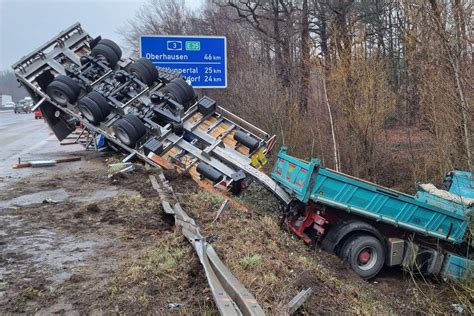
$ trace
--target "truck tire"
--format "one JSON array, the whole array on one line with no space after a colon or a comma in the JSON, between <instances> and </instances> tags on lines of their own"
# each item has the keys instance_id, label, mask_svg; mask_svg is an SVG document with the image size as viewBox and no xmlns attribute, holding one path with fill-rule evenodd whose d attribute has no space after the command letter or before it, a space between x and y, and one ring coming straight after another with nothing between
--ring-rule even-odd
<instances>
[{"instance_id":1,"label":"truck tire","mask_svg":"<svg viewBox=\"0 0 474 316\"><path fill-rule=\"evenodd\" d=\"M184 79L181 78L177 78L171 81L175 83L183 90L184 94L184 103L187 104L190 102L195 100L196 98L196 93L193 87L187 83Z\"/></svg>"},{"instance_id":2,"label":"truck tire","mask_svg":"<svg viewBox=\"0 0 474 316\"><path fill-rule=\"evenodd\" d=\"M74 88L67 83L59 80L54 80L49 84L47 88L47 92L48 96L50 96L52 100L59 104L64 106L70 103L75 103L77 100L78 94L75 93Z\"/></svg>"},{"instance_id":3,"label":"truck tire","mask_svg":"<svg viewBox=\"0 0 474 316\"><path fill-rule=\"evenodd\" d=\"M118 120L117 121L113 127L114 132L116 137L127 146L134 148L136 145L137 140L140 138L138 133L134 126L127 120L123 118Z\"/></svg>"},{"instance_id":4,"label":"truck tire","mask_svg":"<svg viewBox=\"0 0 474 316\"><path fill-rule=\"evenodd\" d=\"M110 67L112 68L116 65L120 58L114 50L114 49L109 46L100 42L103 42L101 41L91 50L91 55L95 57L101 56L105 58Z\"/></svg>"},{"instance_id":5,"label":"truck tire","mask_svg":"<svg viewBox=\"0 0 474 316\"><path fill-rule=\"evenodd\" d=\"M136 115L132 114L128 114L124 116L123 119L127 120L129 123L133 125L133 126L136 130L138 134L138 138L140 138L145 135L146 131L146 128L144 124Z\"/></svg>"},{"instance_id":6,"label":"truck tire","mask_svg":"<svg viewBox=\"0 0 474 316\"><path fill-rule=\"evenodd\" d=\"M114 51L118 58L120 61L120 59L122 56L122 52L120 48L114 41L107 39L101 39L98 43L98 44L102 44L109 47Z\"/></svg>"},{"instance_id":7,"label":"truck tire","mask_svg":"<svg viewBox=\"0 0 474 316\"><path fill-rule=\"evenodd\" d=\"M148 60L144 58L141 58L132 64L128 69L129 72L135 74L138 78L138 79L144 83L148 86L151 86L153 83L158 77L158 72L152 63Z\"/></svg>"},{"instance_id":8,"label":"truck tire","mask_svg":"<svg viewBox=\"0 0 474 316\"><path fill-rule=\"evenodd\" d=\"M99 106L93 99L87 96L85 96L79 100L78 105L79 110L82 114L88 121L94 125L98 125L104 118L103 112L101 110Z\"/></svg>"},{"instance_id":9,"label":"truck tire","mask_svg":"<svg viewBox=\"0 0 474 316\"><path fill-rule=\"evenodd\" d=\"M385 257L385 250L383 244L375 237L368 235L356 235L345 242L341 251L341 255L343 259L350 267L354 272L364 279L370 279L376 276L384 265Z\"/></svg>"},{"instance_id":10,"label":"truck tire","mask_svg":"<svg viewBox=\"0 0 474 316\"><path fill-rule=\"evenodd\" d=\"M103 115L103 119L104 119L110 114L112 109L111 107L103 95L95 91L93 91L88 94L87 93L87 97L93 100L97 105L101 111Z\"/></svg>"},{"instance_id":11,"label":"truck tire","mask_svg":"<svg viewBox=\"0 0 474 316\"><path fill-rule=\"evenodd\" d=\"M64 75L57 75L54 80L59 80L57 81L63 82L69 86L74 92L78 97L81 91L81 88L79 84L76 81L69 77Z\"/></svg>"},{"instance_id":12,"label":"truck tire","mask_svg":"<svg viewBox=\"0 0 474 316\"><path fill-rule=\"evenodd\" d=\"M188 105L196 97L194 89L184 80L181 78L175 78L166 85L161 91L165 95L167 95L180 104L184 106L187 111Z\"/></svg>"},{"instance_id":13,"label":"truck tire","mask_svg":"<svg viewBox=\"0 0 474 316\"><path fill-rule=\"evenodd\" d=\"M153 81L157 79L159 77L159 73L156 67L155 66L149 59L145 58L140 58L137 62L141 63L147 70L153 79Z\"/></svg>"}]
</instances>

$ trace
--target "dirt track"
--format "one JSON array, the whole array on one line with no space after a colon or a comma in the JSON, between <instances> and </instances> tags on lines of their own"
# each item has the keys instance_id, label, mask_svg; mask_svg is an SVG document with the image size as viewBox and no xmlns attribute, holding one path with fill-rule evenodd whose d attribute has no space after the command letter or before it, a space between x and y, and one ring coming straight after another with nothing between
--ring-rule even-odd
<instances>
[{"instance_id":1,"label":"dirt track","mask_svg":"<svg viewBox=\"0 0 474 316\"><path fill-rule=\"evenodd\" d=\"M148 172L139 167L136 171L109 179L105 169L107 158L93 153L83 153L83 162L70 171L40 173L35 177L24 178L10 184L0 192L0 236L1 254L0 313L35 313L44 314L70 312L82 314L93 312L150 313L215 314L216 310L200 264L190 245L173 227L170 219L163 216L157 195L148 182ZM192 180L185 177L167 174L185 210L197 220L225 263L250 291L269 314L274 314L300 290L310 286L315 291L300 313L309 314L332 312L385 313L403 313L424 311L445 312L448 305L435 304L425 299L401 271L397 269L386 270L375 282L363 282L349 270L333 255L309 248L280 228L276 219L267 209L265 193L254 186L241 197L233 200L217 222L212 223L223 196L199 189ZM423 294L436 293L438 297L444 295L441 288L430 282L422 287ZM166 308L173 303L184 304L177 311ZM51 203L42 203L49 198Z\"/></svg>"}]
</instances>

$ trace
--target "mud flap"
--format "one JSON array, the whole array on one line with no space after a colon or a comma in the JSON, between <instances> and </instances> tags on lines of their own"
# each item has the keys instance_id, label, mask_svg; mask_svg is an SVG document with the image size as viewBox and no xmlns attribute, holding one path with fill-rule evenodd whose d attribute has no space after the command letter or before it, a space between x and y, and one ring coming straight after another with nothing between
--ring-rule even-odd
<instances>
[{"instance_id":1,"label":"mud flap","mask_svg":"<svg viewBox=\"0 0 474 316\"><path fill-rule=\"evenodd\" d=\"M43 114L44 119L50 127L59 141L61 141L67 137L70 134L75 131L76 127L75 124L75 120L71 120L71 118L63 112L56 109L56 107L46 100L40 107Z\"/></svg>"}]
</instances>

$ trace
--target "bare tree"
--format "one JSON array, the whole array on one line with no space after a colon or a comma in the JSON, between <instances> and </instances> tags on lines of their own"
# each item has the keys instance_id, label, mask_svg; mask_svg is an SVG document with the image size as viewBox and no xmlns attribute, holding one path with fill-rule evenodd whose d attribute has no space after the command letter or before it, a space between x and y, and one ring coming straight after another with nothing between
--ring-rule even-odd
<instances>
[{"instance_id":1,"label":"bare tree","mask_svg":"<svg viewBox=\"0 0 474 316\"><path fill-rule=\"evenodd\" d=\"M121 28L120 32L125 40L133 51L138 52L138 45L140 36L150 34L165 34L174 35L187 34L189 30L189 25L188 21L192 19L193 15L186 5L184 0L150 0L146 3L137 12L134 18L130 20Z\"/></svg>"}]
</instances>

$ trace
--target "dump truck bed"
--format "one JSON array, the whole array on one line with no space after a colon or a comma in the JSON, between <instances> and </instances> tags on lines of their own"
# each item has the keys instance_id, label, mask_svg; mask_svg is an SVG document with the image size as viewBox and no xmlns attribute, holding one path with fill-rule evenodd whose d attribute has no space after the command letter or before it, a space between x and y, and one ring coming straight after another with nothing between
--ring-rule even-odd
<instances>
[{"instance_id":1,"label":"dump truck bed","mask_svg":"<svg viewBox=\"0 0 474 316\"><path fill-rule=\"evenodd\" d=\"M277 161L272 172L272 178L285 188L289 193L305 204L310 200L316 203L322 204L410 231L446 240L453 243L462 243L468 224L467 216L458 208L452 207L448 204L443 208L424 203L414 196L386 188L370 182L322 167L318 159L313 159L309 163L286 154L286 148L282 148L278 156Z\"/></svg>"}]
</instances>

